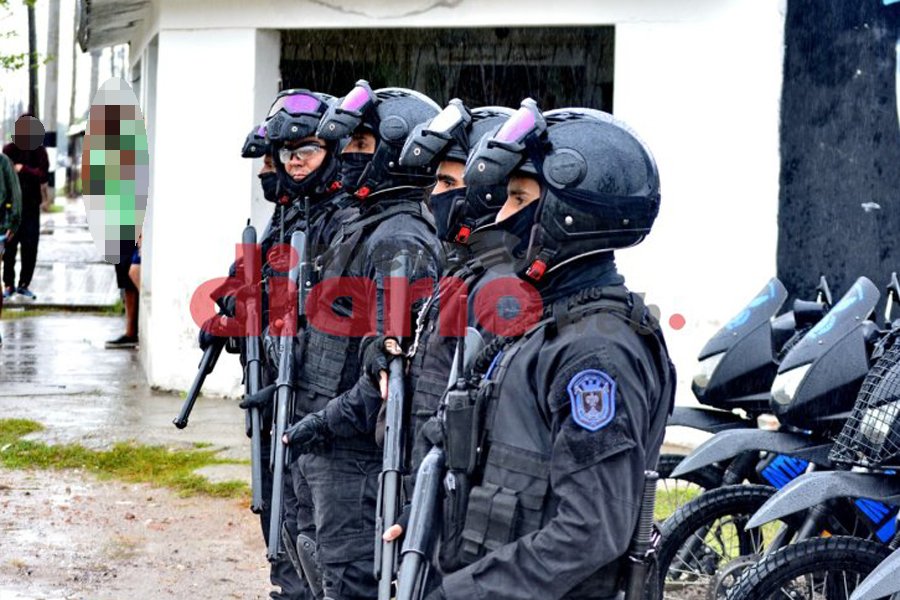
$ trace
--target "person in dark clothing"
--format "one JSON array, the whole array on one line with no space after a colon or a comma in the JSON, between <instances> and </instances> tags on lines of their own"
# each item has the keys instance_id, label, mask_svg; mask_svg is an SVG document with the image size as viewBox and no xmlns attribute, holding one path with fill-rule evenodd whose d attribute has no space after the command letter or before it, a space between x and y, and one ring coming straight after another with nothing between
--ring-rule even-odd
<instances>
[{"instance_id":1,"label":"person in dark clothing","mask_svg":"<svg viewBox=\"0 0 900 600\"><path fill-rule=\"evenodd\" d=\"M21 193L18 178L10 161L5 155L0 154L0 259L3 258L7 241L12 238L19 226L21 215ZM0 295L0 314L2 314L3 297ZM2 345L2 337L0 337L0 345Z\"/></svg>"},{"instance_id":2,"label":"person in dark clothing","mask_svg":"<svg viewBox=\"0 0 900 600\"><path fill-rule=\"evenodd\" d=\"M371 431L335 438L318 435L325 427L320 410L360 380L361 355L367 343L375 343L372 334L384 333L386 283L396 256L405 253L409 258L408 282L412 285L423 280L432 292L442 268L443 252L430 215L424 205L424 189L433 182L433 175L422 169L405 168L397 163L402 145L411 128L435 116L440 110L432 100L412 90L388 88L374 92L362 81L324 116L318 134L328 140L350 139L342 156L342 188L353 192L361 207L359 218L343 229L330 248L317 262L318 280L326 283L341 277L372 282L376 301L374 331L330 328L327 319L311 319L304 340L304 359L299 371L296 423L285 437L302 456L292 465L308 482L314 506L317 551L326 597L335 600L370 600L378 594L373 570L377 484L383 457ZM322 314L336 314L346 317L362 308L339 297L332 305L327 299L322 306L307 307Z\"/></svg>"},{"instance_id":3,"label":"person in dark clothing","mask_svg":"<svg viewBox=\"0 0 900 600\"><path fill-rule=\"evenodd\" d=\"M22 195L22 214L20 228L7 242L3 263L4 298L9 298L14 292L33 301L36 297L29 289L36 263L40 225L41 185L48 181L49 163L47 152L42 145L43 128L35 118L29 115L23 115L16 122L13 142L4 146L3 153L10 159L18 176ZM19 246L22 252L21 271L16 287L15 264Z\"/></svg>"},{"instance_id":4,"label":"person in dark clothing","mask_svg":"<svg viewBox=\"0 0 900 600\"><path fill-rule=\"evenodd\" d=\"M613 250L638 244L649 233L659 207L659 177L650 151L627 126L605 113L588 109L567 109L542 115L530 100L489 139L482 139L466 167L468 185L495 183L510 175L507 201L496 220L510 229L532 229L526 253L530 265L519 275L537 287L544 305L543 318L525 333L495 339L480 355L469 378L476 386L472 400L482 410L479 430L457 430L442 421L441 443L448 454L478 447L474 469L450 470L446 476L442 534L439 555L441 582L425 599L445 600L498 597L514 599L619 599L627 562L624 557L637 522L645 470L654 468L674 399L675 375L658 323L636 294L629 292L616 268ZM448 455L447 464L466 463Z\"/></svg>"},{"instance_id":5,"label":"person in dark clothing","mask_svg":"<svg viewBox=\"0 0 900 600\"><path fill-rule=\"evenodd\" d=\"M474 300L484 284L503 276L514 279L513 258L505 244L506 234L493 225L494 216L506 199L505 185L467 188L463 181L463 170L468 153L482 135L497 127L512 114L512 110L495 107L478 108L471 111L455 98L437 117L415 128L407 140L399 159L403 166L434 168L436 181L428 201L435 220L437 236L444 242L448 258L444 279L434 295L426 300L417 317L408 351L403 354L409 362L406 387L411 420L406 438L410 443L418 436L423 425L434 413L447 384L458 339L455 333L442 330L441 315L452 322L460 310L465 310L469 326L479 326ZM332 437L350 437L372 432L380 445L383 438L384 401L387 393L387 362L400 351L388 338L377 340L384 345L380 348L369 346L363 357L362 374L353 388L331 401L321 413ZM413 449L409 467L414 472L422 457L417 444ZM462 293L468 294L468 307L458 306ZM372 415L379 415L373 429ZM490 337L490 331L481 329L484 336Z\"/></svg>"},{"instance_id":6,"label":"person in dark clothing","mask_svg":"<svg viewBox=\"0 0 900 600\"><path fill-rule=\"evenodd\" d=\"M259 241L262 261L263 327L266 331L270 321L271 300L270 295L272 278L287 276L286 269L270 251L282 244L289 244L292 233L300 229L307 233L310 252L314 257L328 246L342 223L351 222L358 212L337 185L338 167L334 145L315 137L315 128L331 97L324 94L295 89L279 92L264 123L249 133L242 150L242 157L264 159L259 176L265 199L276 204L275 210ZM303 479L285 472L284 484L285 523L289 536L281 542L298 547L298 534L315 537L309 491ZM260 408L263 422L261 456L269 456L271 448L272 397L278 372L278 345L275 336L265 335L266 351L263 355L262 376L263 390L252 396L246 395L240 406ZM287 554L283 553L271 563L270 580L281 589L270 593L271 598L298 600L313 599L313 594L299 569L292 565ZM263 535L268 542L271 519L272 471L263 468L263 509L260 515ZM201 348L211 342L215 328L209 321L201 330ZM234 316L234 303L227 297L220 302L221 315ZM233 264L229 273L234 278L239 265Z\"/></svg>"}]
</instances>

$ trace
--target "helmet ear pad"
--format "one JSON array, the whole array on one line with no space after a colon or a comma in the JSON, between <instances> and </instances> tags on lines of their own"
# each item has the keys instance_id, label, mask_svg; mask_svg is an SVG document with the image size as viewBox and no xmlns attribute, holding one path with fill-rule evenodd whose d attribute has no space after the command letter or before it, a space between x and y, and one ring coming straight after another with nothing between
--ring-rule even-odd
<instances>
[{"instance_id":1,"label":"helmet ear pad","mask_svg":"<svg viewBox=\"0 0 900 600\"><path fill-rule=\"evenodd\" d=\"M588 169L587 160L577 151L570 148L564 148L552 151L544 158L542 171L546 183L557 189L576 187L585 179Z\"/></svg>"}]
</instances>

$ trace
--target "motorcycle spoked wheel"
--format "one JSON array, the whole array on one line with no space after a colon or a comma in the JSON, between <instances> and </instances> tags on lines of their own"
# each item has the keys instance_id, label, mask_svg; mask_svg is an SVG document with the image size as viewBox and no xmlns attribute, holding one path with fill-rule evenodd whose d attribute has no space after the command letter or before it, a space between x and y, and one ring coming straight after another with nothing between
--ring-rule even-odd
<instances>
[{"instance_id":1,"label":"motorcycle spoked wheel","mask_svg":"<svg viewBox=\"0 0 900 600\"><path fill-rule=\"evenodd\" d=\"M657 489L655 519L660 522L668 518L680 507L709 490L717 488L721 485L724 470L712 465L703 467L678 478L672 478L671 473L675 468L685 457L684 455L670 454L661 454L658 460L657 467L659 478Z\"/></svg>"},{"instance_id":2,"label":"motorcycle spoked wheel","mask_svg":"<svg viewBox=\"0 0 900 600\"><path fill-rule=\"evenodd\" d=\"M789 598L793 600L849 600L852 593L863 579L892 552L888 546L869 540L843 536L826 538L813 538L787 546L772 554L746 570L728 593L727 600L771 600Z\"/></svg>"},{"instance_id":3,"label":"motorcycle spoked wheel","mask_svg":"<svg viewBox=\"0 0 900 600\"><path fill-rule=\"evenodd\" d=\"M706 492L678 509L662 526L662 539L658 557L660 585L667 600L721 600L743 572L761 556L768 545L777 535L782 525L795 528L802 517L792 518L787 525L777 521L749 531L744 528L748 520L777 491L772 487L752 484L723 487Z\"/></svg>"}]
</instances>

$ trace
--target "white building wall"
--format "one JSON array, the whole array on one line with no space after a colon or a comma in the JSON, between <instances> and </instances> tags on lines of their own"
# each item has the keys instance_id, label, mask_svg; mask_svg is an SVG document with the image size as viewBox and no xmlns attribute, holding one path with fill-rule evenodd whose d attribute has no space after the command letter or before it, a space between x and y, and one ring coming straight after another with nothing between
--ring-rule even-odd
<instances>
[{"instance_id":1,"label":"white building wall","mask_svg":"<svg viewBox=\"0 0 900 600\"><path fill-rule=\"evenodd\" d=\"M145 328L143 333L147 350L145 363L150 384L166 389L188 389L200 357L196 341L198 327L191 318L190 303L194 291L207 280L226 275L249 212L248 200L253 195L253 162L239 158L240 146L251 124L262 115L257 96L274 93L276 81L260 82L257 67L262 61L277 65L277 45L272 44L271 36L259 35L255 29L160 30L159 35L154 162L149 230L152 234L152 258L149 263L152 286L145 291ZM239 392L240 370L237 360L223 358L204 386L206 392L234 394ZM253 82L267 86L258 95Z\"/></svg>"},{"instance_id":2,"label":"white building wall","mask_svg":"<svg viewBox=\"0 0 900 600\"><path fill-rule=\"evenodd\" d=\"M722 2L723 8L690 21L630 23L616 27L614 112L633 126L654 151L661 174L662 200L660 215L652 233L641 246L619 253L619 263L632 289L648 292L648 301L660 305L664 324L675 312L684 316L687 325L681 330L666 329L667 341L680 372L678 402L694 402L690 384L699 350L724 322L739 311L776 272L777 222L780 162L778 129L782 78L784 12L782 2Z\"/></svg>"},{"instance_id":3,"label":"white building wall","mask_svg":"<svg viewBox=\"0 0 900 600\"><path fill-rule=\"evenodd\" d=\"M679 402L691 401L689 382L700 346L775 273L779 163L778 124L782 74L784 1L732 0L594 0L559 0L550 10L544 0L367 0L270 0L249 5L240 0L219 0L211 12L209 0L159 0L134 45L141 48L160 30L157 145L151 202L154 238L152 307L146 317L151 330L147 373L152 384L166 388L186 389L199 356L187 304L198 283L223 273L247 216L260 228L270 209L259 198L255 164L239 158L237 150L250 125L262 117L278 80L278 28L616 25L615 113L634 126L654 149L662 176L663 205L654 233L641 247L620 253L620 264L631 286L661 307L664 324L674 312L685 316L686 328L676 331L666 326L668 339L681 375ZM223 360L206 389L219 392L237 390L236 360ZM204 118L192 111L210 90L217 90L217 100ZM185 152L179 143L202 132L205 142Z\"/></svg>"}]
</instances>

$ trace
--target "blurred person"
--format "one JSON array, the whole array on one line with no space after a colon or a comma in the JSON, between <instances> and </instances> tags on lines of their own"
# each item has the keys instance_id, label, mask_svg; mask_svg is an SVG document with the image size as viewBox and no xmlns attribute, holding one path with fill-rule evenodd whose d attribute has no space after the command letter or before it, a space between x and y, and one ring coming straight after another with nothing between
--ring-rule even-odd
<instances>
[{"instance_id":1,"label":"blurred person","mask_svg":"<svg viewBox=\"0 0 900 600\"><path fill-rule=\"evenodd\" d=\"M21 214L21 190L12 162L4 155L0 153L0 259L4 256L5 247L8 240L12 238L19 225ZM2 314L2 297L0 297L0 314ZM2 337L0 337L0 345L2 345Z\"/></svg>"},{"instance_id":2,"label":"blurred person","mask_svg":"<svg viewBox=\"0 0 900 600\"><path fill-rule=\"evenodd\" d=\"M44 128L41 122L26 112L16 122L12 143L6 144L2 151L10 160L18 176L22 199L21 223L17 232L7 240L3 264L4 299L16 293L30 300L37 299L29 288L35 268L39 238L40 207L42 200L41 185L48 181L49 165L48 155L43 145ZM22 252L21 269L16 287L15 264L20 244Z\"/></svg>"}]
</instances>

